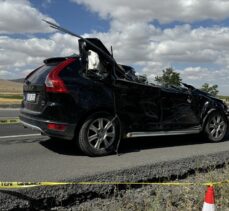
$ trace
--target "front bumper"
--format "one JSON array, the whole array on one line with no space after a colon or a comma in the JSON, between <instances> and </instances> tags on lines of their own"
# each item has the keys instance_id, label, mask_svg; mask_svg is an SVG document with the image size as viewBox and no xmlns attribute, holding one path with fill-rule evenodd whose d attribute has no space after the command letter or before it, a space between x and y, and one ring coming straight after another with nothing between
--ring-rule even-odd
<instances>
[{"instance_id":1,"label":"front bumper","mask_svg":"<svg viewBox=\"0 0 229 211\"><path fill-rule=\"evenodd\" d=\"M74 138L75 132L76 124L71 124L63 122L56 122L48 120L44 120L39 118L30 117L30 116L24 114L20 114L19 117L21 122L25 127L30 128L34 130L36 130L47 136L60 138L68 140L72 140ZM62 124L66 125L66 129L63 131L51 130L46 126L50 123L58 124Z\"/></svg>"}]
</instances>

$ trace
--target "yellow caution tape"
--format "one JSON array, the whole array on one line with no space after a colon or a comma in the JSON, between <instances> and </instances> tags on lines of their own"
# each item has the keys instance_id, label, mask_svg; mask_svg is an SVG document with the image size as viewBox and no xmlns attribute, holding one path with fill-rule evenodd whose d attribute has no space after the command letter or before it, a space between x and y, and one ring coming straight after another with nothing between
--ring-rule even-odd
<instances>
[{"instance_id":1,"label":"yellow caution tape","mask_svg":"<svg viewBox=\"0 0 229 211\"><path fill-rule=\"evenodd\" d=\"M189 186L193 185L210 186L216 185L229 184L229 180L224 180L226 181L210 182L202 182L198 183L194 182L149 182L0 182L0 189L15 189L28 188L44 186L51 186L70 185L154 185L173 186Z\"/></svg>"},{"instance_id":2,"label":"yellow caution tape","mask_svg":"<svg viewBox=\"0 0 229 211\"><path fill-rule=\"evenodd\" d=\"M11 124L16 124L20 122L19 118L13 118L11 119L0 119L0 125Z\"/></svg>"},{"instance_id":3,"label":"yellow caution tape","mask_svg":"<svg viewBox=\"0 0 229 211\"><path fill-rule=\"evenodd\" d=\"M51 186L64 185L68 185L71 183L67 182L0 182L0 189L10 189L27 188L43 186Z\"/></svg>"}]
</instances>

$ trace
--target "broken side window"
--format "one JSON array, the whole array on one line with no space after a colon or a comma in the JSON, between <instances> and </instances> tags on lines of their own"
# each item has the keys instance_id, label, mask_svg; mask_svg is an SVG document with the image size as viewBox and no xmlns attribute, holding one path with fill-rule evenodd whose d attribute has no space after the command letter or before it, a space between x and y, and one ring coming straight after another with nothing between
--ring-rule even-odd
<instances>
[{"instance_id":1,"label":"broken side window","mask_svg":"<svg viewBox=\"0 0 229 211\"><path fill-rule=\"evenodd\" d=\"M100 59L99 55L95 52L91 50L88 50L87 55L88 53L87 64L87 76L90 77L94 77L100 80L101 80L105 79L108 75L108 71L104 64L103 63Z\"/></svg>"}]
</instances>

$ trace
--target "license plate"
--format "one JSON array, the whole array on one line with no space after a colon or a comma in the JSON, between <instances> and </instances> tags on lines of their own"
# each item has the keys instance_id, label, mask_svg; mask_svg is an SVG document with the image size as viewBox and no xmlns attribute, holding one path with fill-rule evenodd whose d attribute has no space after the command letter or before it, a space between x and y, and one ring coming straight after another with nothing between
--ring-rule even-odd
<instances>
[{"instance_id":1,"label":"license plate","mask_svg":"<svg viewBox=\"0 0 229 211\"><path fill-rule=\"evenodd\" d=\"M36 94L34 93L27 93L26 97L26 101L29 102L35 102L36 100Z\"/></svg>"}]
</instances>

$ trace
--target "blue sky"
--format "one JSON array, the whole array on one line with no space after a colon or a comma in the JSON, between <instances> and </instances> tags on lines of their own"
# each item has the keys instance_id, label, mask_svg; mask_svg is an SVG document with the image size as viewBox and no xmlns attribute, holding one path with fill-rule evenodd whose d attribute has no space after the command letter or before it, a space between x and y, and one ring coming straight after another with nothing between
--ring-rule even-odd
<instances>
[{"instance_id":1,"label":"blue sky","mask_svg":"<svg viewBox=\"0 0 229 211\"><path fill-rule=\"evenodd\" d=\"M47 57L68 55L77 52L77 39L50 29L41 19L48 19L84 36L91 36L100 38L109 49L112 44L115 57L118 62L134 66L138 72L146 74L152 82L156 75L160 75L165 68L172 67L181 74L182 80L199 88L203 83L218 84L221 94L229 95L229 1L219 0L182 0L178 1L164 0L108 0L104 1L98 0L20 0L0 0L0 78L6 79L23 77L40 64Z\"/></svg>"},{"instance_id":2,"label":"blue sky","mask_svg":"<svg viewBox=\"0 0 229 211\"><path fill-rule=\"evenodd\" d=\"M47 14L55 19L59 24L76 31L80 34L89 33L90 33L95 30L96 31L100 31L104 32L109 30L109 21L101 18L95 13L90 12L85 6L77 4L67 0L61 1L63 0L54 0L49 3L46 2L48 1L43 0L43 4L41 1L34 0L31 0L32 5L34 5L34 7L38 8L42 13Z\"/></svg>"}]
</instances>

